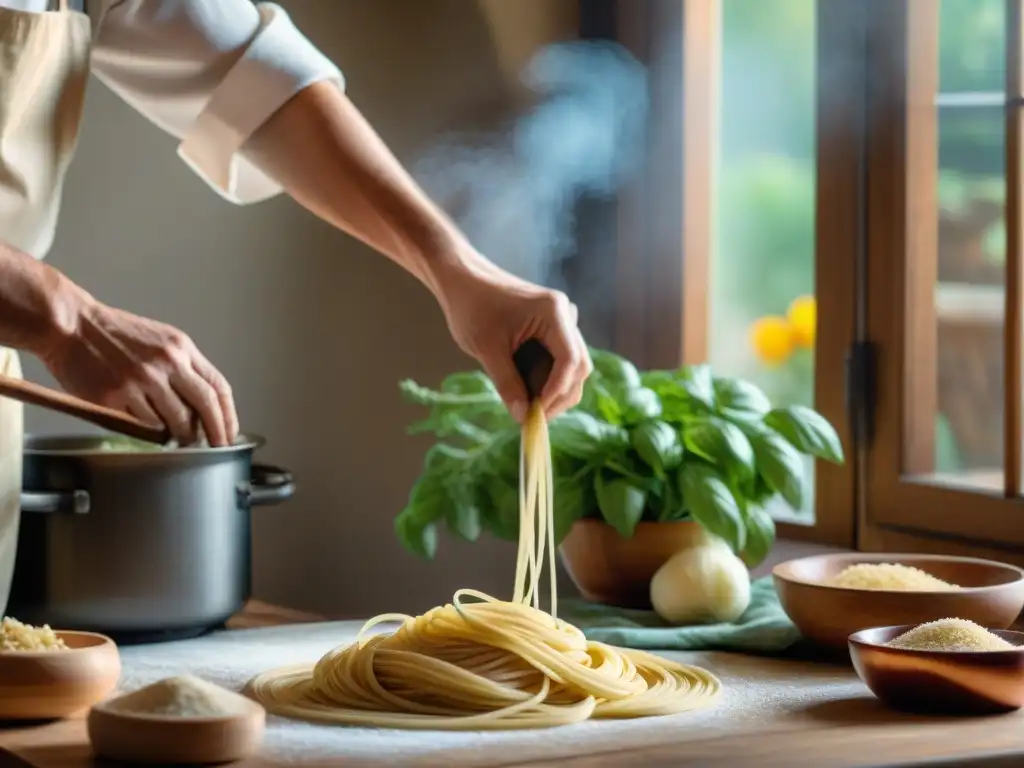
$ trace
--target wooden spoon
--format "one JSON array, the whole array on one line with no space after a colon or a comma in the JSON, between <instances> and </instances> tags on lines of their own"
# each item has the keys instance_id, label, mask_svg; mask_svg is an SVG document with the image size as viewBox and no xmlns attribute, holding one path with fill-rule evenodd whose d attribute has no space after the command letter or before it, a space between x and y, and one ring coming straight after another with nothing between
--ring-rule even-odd
<instances>
[{"instance_id":1,"label":"wooden spoon","mask_svg":"<svg viewBox=\"0 0 1024 768\"><path fill-rule=\"evenodd\" d=\"M121 411L89 402L80 398L23 380L0 375L0 395L25 403L34 405L75 417L112 431L141 440L162 445L170 441L171 435L165 426L156 426Z\"/></svg>"}]
</instances>

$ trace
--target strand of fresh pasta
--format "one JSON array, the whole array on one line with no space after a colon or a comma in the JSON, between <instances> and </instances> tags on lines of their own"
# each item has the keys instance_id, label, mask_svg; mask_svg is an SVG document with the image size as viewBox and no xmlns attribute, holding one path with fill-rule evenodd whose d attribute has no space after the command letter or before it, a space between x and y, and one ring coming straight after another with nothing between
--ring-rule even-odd
<instances>
[{"instance_id":1,"label":"strand of fresh pasta","mask_svg":"<svg viewBox=\"0 0 1024 768\"><path fill-rule=\"evenodd\" d=\"M437 607L417 617L388 613L367 621L355 643L331 650L316 663L271 670L259 675L248 684L251 695L273 714L316 722L411 729L510 729L558 726L594 718L625 718L679 713L708 706L722 690L718 679L705 670L638 651L588 641L579 629L558 619L553 506L553 474L548 431L543 411L536 404L530 411L522 432L520 464L520 524L513 601L507 603L473 590L459 590L449 605ZM540 610L540 577L546 564L550 581L550 613ZM390 634L367 634L375 625L397 621L399 628Z\"/></svg>"}]
</instances>

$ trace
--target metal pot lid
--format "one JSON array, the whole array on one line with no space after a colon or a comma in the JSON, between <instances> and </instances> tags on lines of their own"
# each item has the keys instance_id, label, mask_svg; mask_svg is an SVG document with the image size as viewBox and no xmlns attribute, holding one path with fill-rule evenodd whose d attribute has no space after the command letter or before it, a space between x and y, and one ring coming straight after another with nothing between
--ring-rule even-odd
<instances>
[{"instance_id":1,"label":"metal pot lid","mask_svg":"<svg viewBox=\"0 0 1024 768\"><path fill-rule=\"evenodd\" d=\"M265 441L261 436L250 434L240 434L232 446L220 447L198 446L190 447L171 447L159 446L122 435L102 434L50 435L26 435L24 439L24 453L34 455L132 455L149 454L172 455L199 455L222 454L255 449L264 445Z\"/></svg>"}]
</instances>

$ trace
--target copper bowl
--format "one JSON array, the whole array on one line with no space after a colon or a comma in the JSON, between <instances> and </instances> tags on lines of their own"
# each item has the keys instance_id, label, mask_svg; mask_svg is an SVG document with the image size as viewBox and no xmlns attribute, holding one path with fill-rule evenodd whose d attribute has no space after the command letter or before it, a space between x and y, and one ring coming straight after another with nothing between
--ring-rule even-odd
<instances>
[{"instance_id":1,"label":"copper bowl","mask_svg":"<svg viewBox=\"0 0 1024 768\"><path fill-rule=\"evenodd\" d=\"M660 567L677 552L703 543L707 536L696 523L687 521L670 523L642 522L638 524L632 537L623 537L610 525L595 519L584 519L576 522L560 546L560 556L566 571L584 599L596 603L625 608L650 609L650 582Z\"/></svg>"},{"instance_id":2,"label":"copper bowl","mask_svg":"<svg viewBox=\"0 0 1024 768\"><path fill-rule=\"evenodd\" d=\"M885 647L884 644L918 625L911 624L862 630L850 636L848 642L851 659L859 677L882 702L895 709L917 713L944 714L992 714L1012 711L1024 707L1024 631L989 630L1018 647L1012 650L996 651L924 651Z\"/></svg>"},{"instance_id":3,"label":"copper bowl","mask_svg":"<svg viewBox=\"0 0 1024 768\"><path fill-rule=\"evenodd\" d=\"M859 553L854 552L806 557L782 563L773 569L773 578L782 607L804 636L820 644L845 653L850 634L873 627L918 624L947 618L967 619L985 627L1006 629L1016 620L1024 606L1024 570L1011 565L982 559L939 555ZM916 567L940 579L961 586L959 590L935 592L863 590L833 587L825 583L845 568L856 563L892 563Z\"/></svg>"}]
</instances>

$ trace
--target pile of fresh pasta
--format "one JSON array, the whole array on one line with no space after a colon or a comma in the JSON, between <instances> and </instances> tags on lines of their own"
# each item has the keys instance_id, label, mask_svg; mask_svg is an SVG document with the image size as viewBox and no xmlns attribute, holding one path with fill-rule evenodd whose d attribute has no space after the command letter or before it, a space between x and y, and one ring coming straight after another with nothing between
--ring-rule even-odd
<instances>
[{"instance_id":1,"label":"pile of fresh pasta","mask_svg":"<svg viewBox=\"0 0 1024 768\"><path fill-rule=\"evenodd\" d=\"M488 730L548 727L579 722L592 718L630 718L680 713L709 706L722 690L719 680L704 669L670 661L644 652L588 641L579 629L557 618L557 592L553 530L553 479L547 425L542 408L534 404L522 429L520 466L520 527L513 601L501 601L472 590L459 590L451 603L415 617L387 613L368 621L355 643L332 650L315 663L264 672L249 682L249 693L271 713L314 722L405 729ZM540 578L546 564L550 583L550 612L540 610ZM399 621L399 628L391 634L367 634L374 626Z\"/></svg>"}]
</instances>

